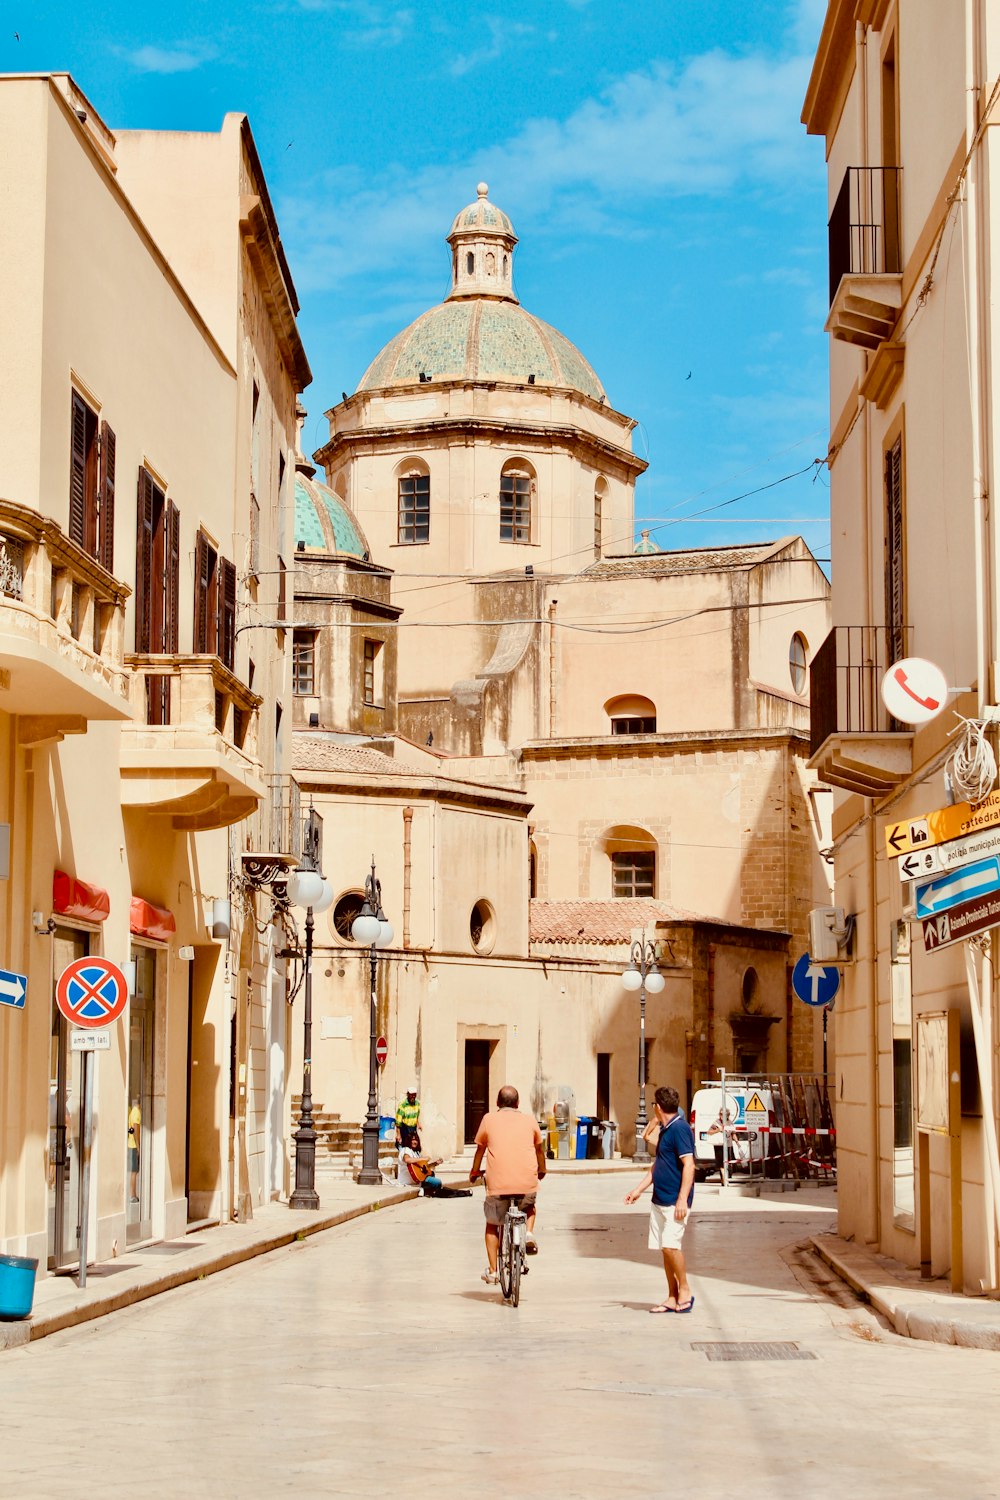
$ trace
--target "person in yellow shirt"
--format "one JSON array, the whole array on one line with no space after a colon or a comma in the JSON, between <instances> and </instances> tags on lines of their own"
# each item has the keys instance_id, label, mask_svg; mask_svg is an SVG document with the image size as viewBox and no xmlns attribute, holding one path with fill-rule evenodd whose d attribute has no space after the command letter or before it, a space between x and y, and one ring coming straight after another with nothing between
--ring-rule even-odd
<instances>
[{"instance_id":1,"label":"person in yellow shirt","mask_svg":"<svg viewBox=\"0 0 1000 1500\"><path fill-rule=\"evenodd\" d=\"M140 1165L139 1145L142 1119L138 1099L133 1099L128 1118L127 1146L128 1150L128 1168L130 1175L130 1202L138 1203L138 1177Z\"/></svg>"},{"instance_id":2,"label":"person in yellow shirt","mask_svg":"<svg viewBox=\"0 0 1000 1500\"><path fill-rule=\"evenodd\" d=\"M395 1119L396 1129L396 1142L398 1146L408 1147L419 1153L420 1149L419 1131L420 1105L416 1088L410 1088L397 1107Z\"/></svg>"}]
</instances>

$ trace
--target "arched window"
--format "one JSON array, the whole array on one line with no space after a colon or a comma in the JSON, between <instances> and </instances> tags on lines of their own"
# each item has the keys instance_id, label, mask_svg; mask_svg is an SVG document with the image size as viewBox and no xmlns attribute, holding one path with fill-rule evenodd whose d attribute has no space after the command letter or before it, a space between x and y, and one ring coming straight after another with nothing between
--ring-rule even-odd
<instances>
[{"instance_id":1,"label":"arched window","mask_svg":"<svg viewBox=\"0 0 1000 1500\"><path fill-rule=\"evenodd\" d=\"M487 276L494 277L496 270L496 260L495 255L492 251L486 252L485 263L485 268Z\"/></svg>"},{"instance_id":2,"label":"arched window","mask_svg":"<svg viewBox=\"0 0 1000 1500\"><path fill-rule=\"evenodd\" d=\"M630 825L618 825L607 830L599 841L599 852L610 867L610 895L615 898L655 897L657 889L657 843L646 829ZM600 883L607 891L607 874Z\"/></svg>"},{"instance_id":3,"label":"arched window","mask_svg":"<svg viewBox=\"0 0 1000 1500\"><path fill-rule=\"evenodd\" d=\"M533 518L536 478L534 470L525 460L518 459L508 462L503 468L500 484L500 541L531 543L533 536Z\"/></svg>"},{"instance_id":4,"label":"arched window","mask_svg":"<svg viewBox=\"0 0 1000 1500\"><path fill-rule=\"evenodd\" d=\"M397 467L398 499L398 542L408 544L429 542L430 496L430 479L428 467L421 459L407 459Z\"/></svg>"},{"instance_id":5,"label":"arched window","mask_svg":"<svg viewBox=\"0 0 1000 1500\"><path fill-rule=\"evenodd\" d=\"M594 559L600 559L602 555L604 506L608 491L607 481L601 476L595 481L594 502Z\"/></svg>"},{"instance_id":6,"label":"arched window","mask_svg":"<svg viewBox=\"0 0 1000 1500\"><path fill-rule=\"evenodd\" d=\"M792 636L789 648L789 669L793 691L800 696L805 693L808 682L808 643L802 632L797 632Z\"/></svg>"},{"instance_id":7,"label":"arched window","mask_svg":"<svg viewBox=\"0 0 1000 1500\"><path fill-rule=\"evenodd\" d=\"M475 257L473 252L468 252L466 259L466 267L468 275L473 275L475 268Z\"/></svg>"},{"instance_id":8,"label":"arched window","mask_svg":"<svg viewBox=\"0 0 1000 1500\"><path fill-rule=\"evenodd\" d=\"M655 705L648 697L632 694L614 698L605 704L605 710L610 720L612 735L629 735L655 733L657 728L656 709Z\"/></svg>"},{"instance_id":9,"label":"arched window","mask_svg":"<svg viewBox=\"0 0 1000 1500\"><path fill-rule=\"evenodd\" d=\"M536 846L533 841L529 841L528 870L529 898L535 898L537 894L538 859Z\"/></svg>"},{"instance_id":10,"label":"arched window","mask_svg":"<svg viewBox=\"0 0 1000 1500\"><path fill-rule=\"evenodd\" d=\"M506 254L503 258L503 278L506 282L509 276L509 258Z\"/></svg>"}]
</instances>

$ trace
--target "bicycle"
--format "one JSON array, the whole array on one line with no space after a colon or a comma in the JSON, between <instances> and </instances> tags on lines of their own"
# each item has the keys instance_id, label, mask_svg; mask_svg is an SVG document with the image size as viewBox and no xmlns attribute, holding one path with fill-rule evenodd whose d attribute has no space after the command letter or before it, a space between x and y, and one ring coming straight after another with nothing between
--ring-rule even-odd
<instances>
[{"instance_id":1,"label":"bicycle","mask_svg":"<svg viewBox=\"0 0 1000 1500\"><path fill-rule=\"evenodd\" d=\"M498 1260L498 1267L501 1290L504 1298L517 1308L519 1302L521 1274L529 1274L526 1259L527 1231L527 1216L520 1207L518 1197L507 1197L507 1207L502 1226Z\"/></svg>"}]
</instances>

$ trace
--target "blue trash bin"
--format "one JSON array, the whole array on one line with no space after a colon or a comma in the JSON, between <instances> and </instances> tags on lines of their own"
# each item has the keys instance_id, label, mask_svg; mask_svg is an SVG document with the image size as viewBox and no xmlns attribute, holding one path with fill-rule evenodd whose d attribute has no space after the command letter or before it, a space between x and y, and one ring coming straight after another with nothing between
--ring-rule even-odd
<instances>
[{"instance_id":1,"label":"blue trash bin","mask_svg":"<svg viewBox=\"0 0 1000 1500\"><path fill-rule=\"evenodd\" d=\"M0 1254L0 1321L13 1321L28 1317L31 1313L38 1260L34 1259Z\"/></svg>"},{"instance_id":2,"label":"blue trash bin","mask_svg":"<svg viewBox=\"0 0 1000 1500\"><path fill-rule=\"evenodd\" d=\"M576 1136L576 1150L575 1154L577 1159L586 1159L588 1155L588 1145L596 1117L584 1116L579 1116L577 1121Z\"/></svg>"}]
</instances>

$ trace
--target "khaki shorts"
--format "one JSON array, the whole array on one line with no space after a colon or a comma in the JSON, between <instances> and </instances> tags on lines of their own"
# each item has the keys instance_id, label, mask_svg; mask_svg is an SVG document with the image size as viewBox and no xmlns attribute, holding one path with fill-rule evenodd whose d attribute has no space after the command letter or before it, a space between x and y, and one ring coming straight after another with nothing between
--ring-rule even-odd
<instances>
[{"instance_id":1,"label":"khaki shorts","mask_svg":"<svg viewBox=\"0 0 1000 1500\"><path fill-rule=\"evenodd\" d=\"M506 1214L508 1203L513 1202L527 1215L531 1215L535 1210L536 1193L532 1192L524 1195L487 1195L484 1204L485 1214L487 1223L494 1226L500 1226Z\"/></svg>"},{"instance_id":2,"label":"khaki shorts","mask_svg":"<svg viewBox=\"0 0 1000 1500\"><path fill-rule=\"evenodd\" d=\"M684 1222L676 1220L674 1216L674 1205L664 1206L653 1203L651 1207L649 1226L648 1248L663 1250L680 1250L686 1227L690 1220L690 1209Z\"/></svg>"}]
</instances>

